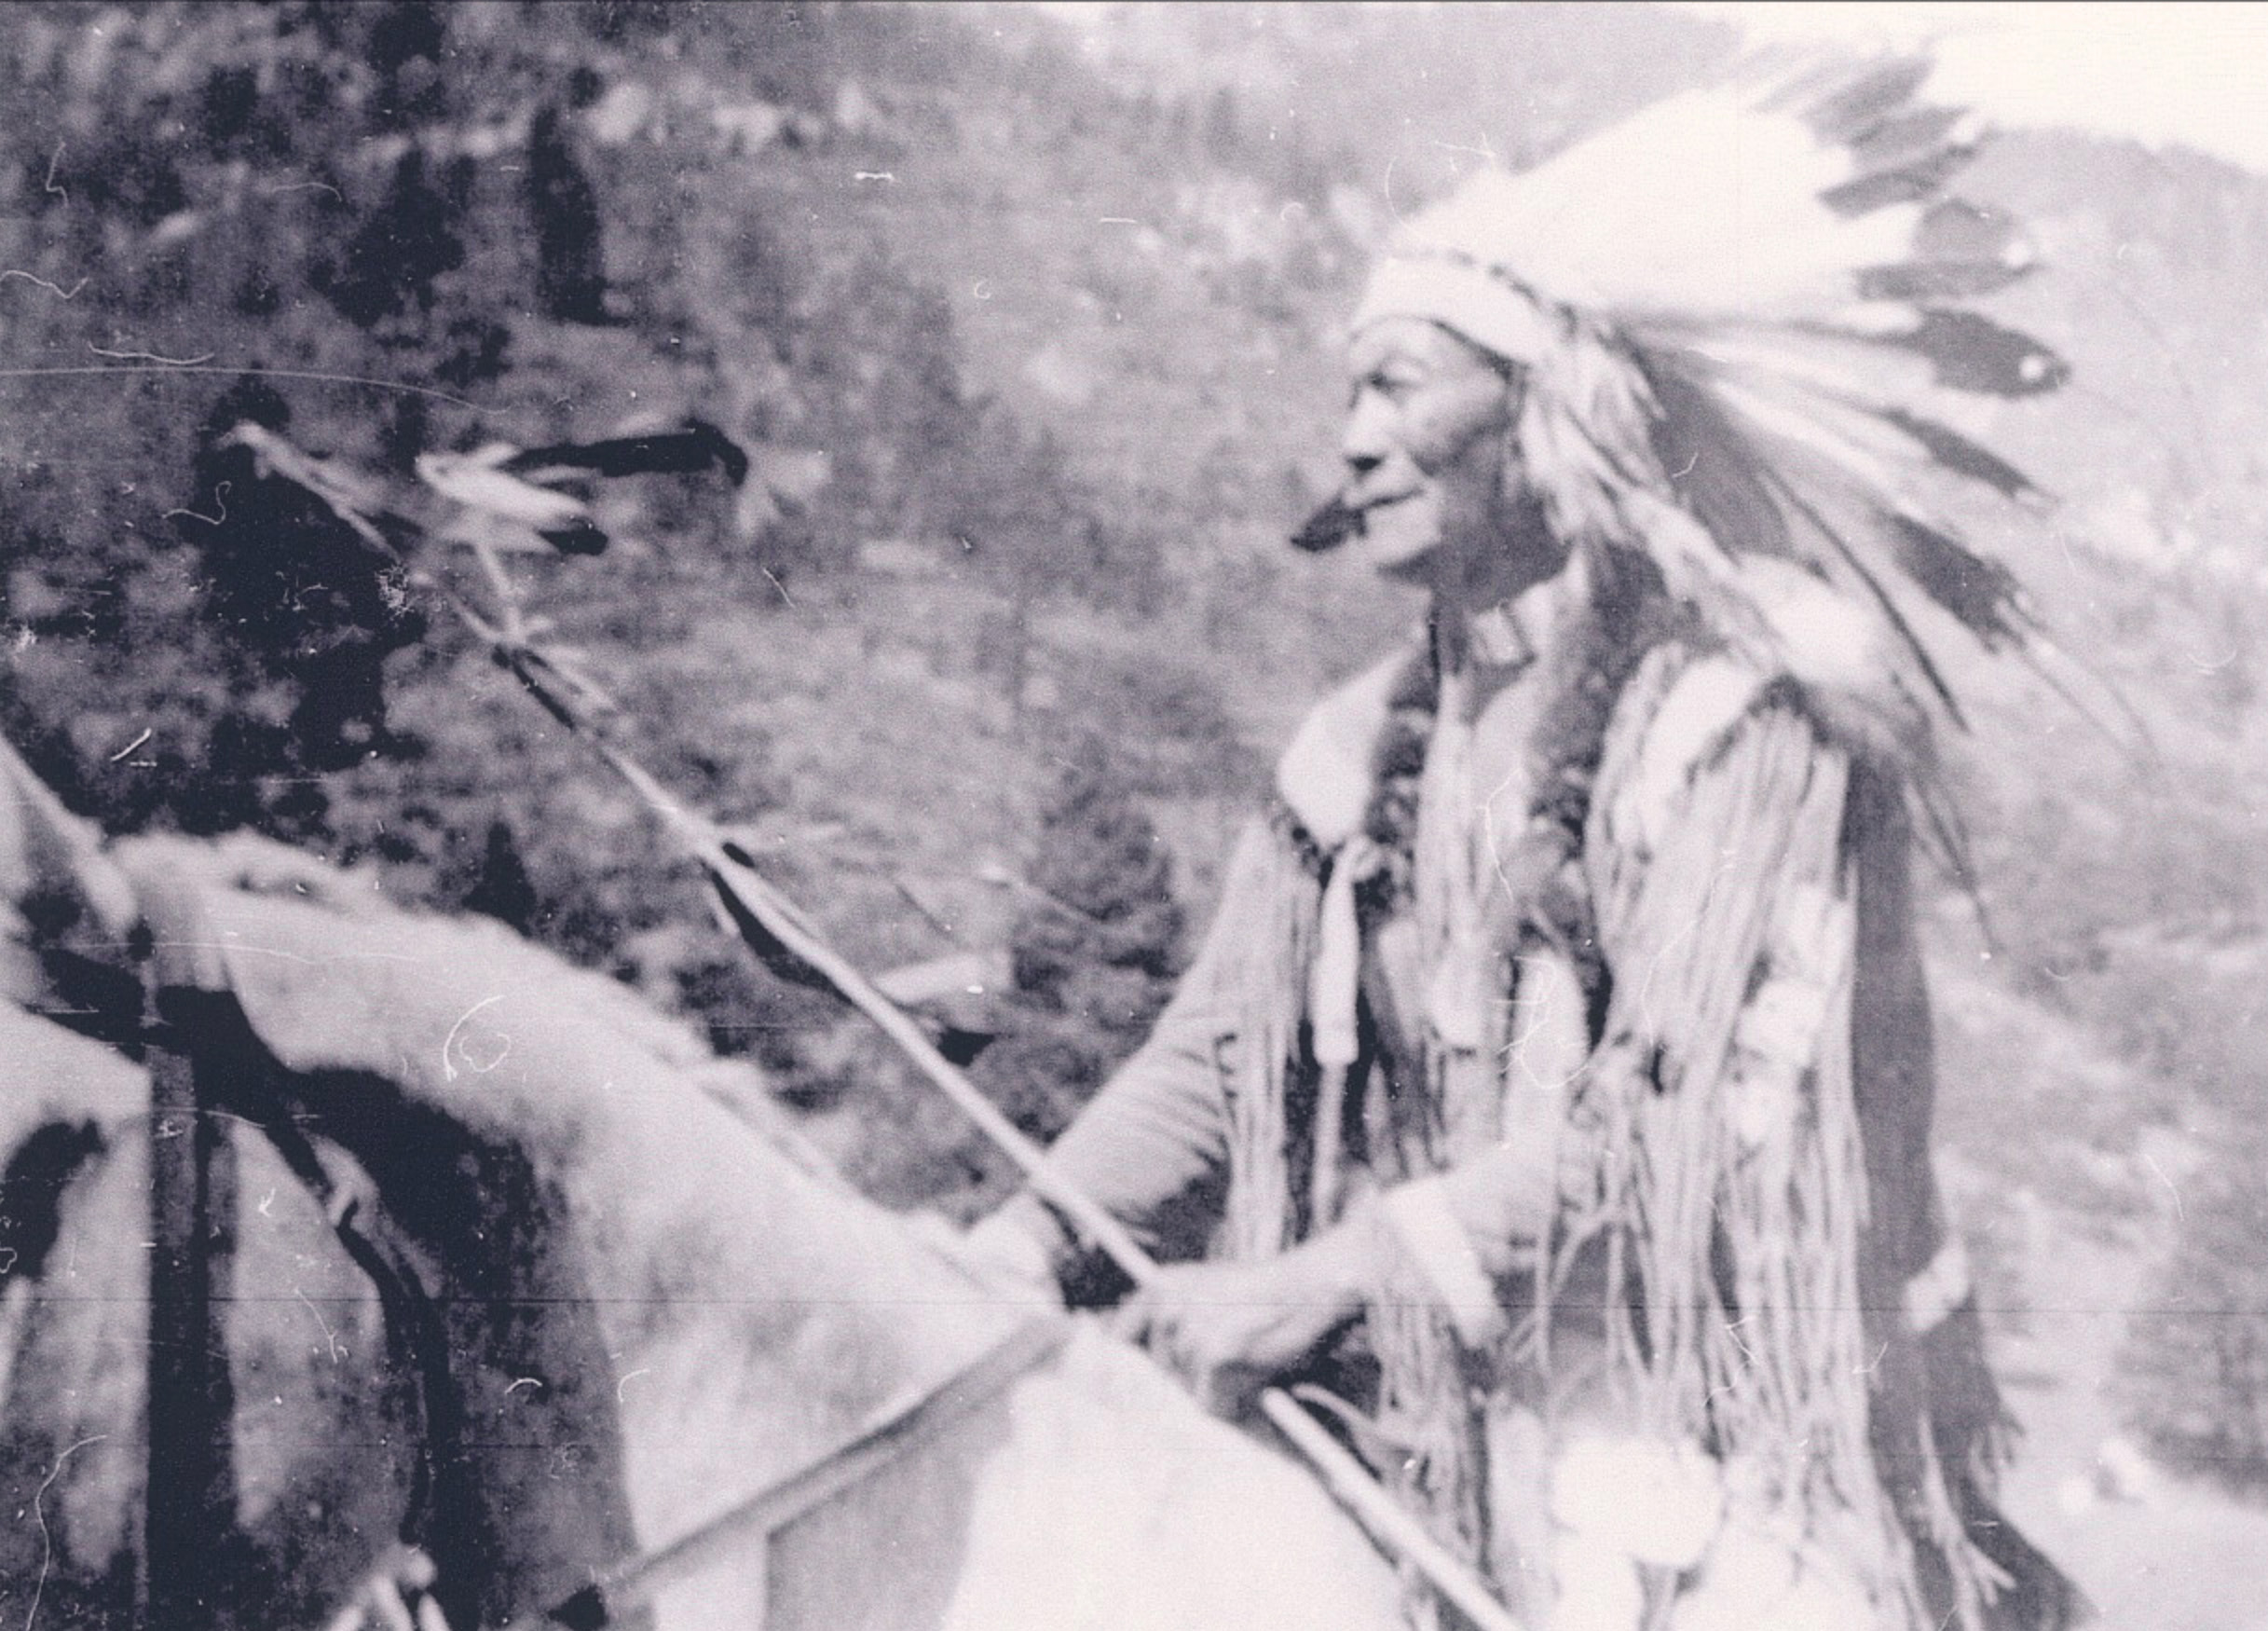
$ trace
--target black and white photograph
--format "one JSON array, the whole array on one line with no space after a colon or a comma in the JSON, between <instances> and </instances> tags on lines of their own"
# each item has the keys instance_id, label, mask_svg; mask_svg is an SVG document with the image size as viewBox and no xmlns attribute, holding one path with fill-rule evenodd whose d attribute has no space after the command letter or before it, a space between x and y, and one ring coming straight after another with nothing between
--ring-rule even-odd
<instances>
[{"instance_id":1,"label":"black and white photograph","mask_svg":"<svg viewBox=\"0 0 2268 1631\"><path fill-rule=\"evenodd\" d=\"M0 1629L93 1631L2252 1631L2268 1624L2268 4L917 0L26 0L0 29Z\"/></svg>"}]
</instances>

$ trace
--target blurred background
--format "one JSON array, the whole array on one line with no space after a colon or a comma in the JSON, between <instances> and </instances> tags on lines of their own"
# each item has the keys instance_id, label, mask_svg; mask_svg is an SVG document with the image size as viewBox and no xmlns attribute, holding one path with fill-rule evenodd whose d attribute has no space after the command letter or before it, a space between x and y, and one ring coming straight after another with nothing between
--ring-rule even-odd
<instances>
[{"instance_id":1,"label":"blurred background","mask_svg":"<svg viewBox=\"0 0 2268 1631\"><path fill-rule=\"evenodd\" d=\"M0 44L0 727L71 803L113 831L259 829L373 873L397 900L490 915L643 990L749 1058L861 1185L890 1204L974 1215L1007 1181L987 1151L831 1003L753 971L638 813L444 618L216 433L248 418L391 483L421 454L631 433L702 418L751 449L750 480L639 477L598 495L605 555L520 558L521 585L622 700L663 779L724 821L854 958L915 1004L1011 1116L1045 1137L1141 1037L1209 908L1225 843L1305 705L1405 627L1415 607L1283 542L1332 479L1341 323L1382 231L1478 162L1522 164L1767 42L1857 27L1862 8L1721 7L370 4L15 6ZM1974 7L1899 7L1864 16L1878 32L1949 30L1945 80L2010 125L1964 188L2031 223L2045 267L1997 304L2072 359L2073 385L1974 424L2060 499L2051 517L1999 539L2058 636L2148 726L2138 753L2023 677L1947 644L1975 729L1950 748L1979 851L1982 907L1939 880L1928 921L1940 1032L1942 1162L1993 1322L1994 1355L2027 1433L2010 1505L2123 1626L2248 1627L2268 1587L2268 159L2227 106L2268 67L2268 13L2210 38L2190 8Z\"/></svg>"}]
</instances>

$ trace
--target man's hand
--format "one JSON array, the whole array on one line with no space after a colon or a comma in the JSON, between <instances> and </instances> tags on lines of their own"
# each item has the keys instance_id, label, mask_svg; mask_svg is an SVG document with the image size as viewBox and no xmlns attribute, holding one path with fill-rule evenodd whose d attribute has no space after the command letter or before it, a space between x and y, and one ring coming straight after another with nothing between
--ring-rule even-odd
<instances>
[{"instance_id":1,"label":"man's hand","mask_svg":"<svg viewBox=\"0 0 2268 1631\"><path fill-rule=\"evenodd\" d=\"M1253 1263L1209 1264L1168 1268L1120 1308L1115 1326L1183 1376L1208 1408L1227 1418L1242 1414L1261 1391L1311 1354L1328 1336L1361 1311L1366 1295L1378 1282L1383 1245L1374 1214L1366 1210L1279 1257Z\"/></svg>"},{"instance_id":2,"label":"man's hand","mask_svg":"<svg viewBox=\"0 0 2268 1631\"><path fill-rule=\"evenodd\" d=\"M933 1217L921 1218L919 1227L993 1299L1059 1309L1063 1303L1057 1277L1055 1255L1064 1243L1060 1229L1029 1190L1021 1192L964 1232Z\"/></svg>"}]
</instances>

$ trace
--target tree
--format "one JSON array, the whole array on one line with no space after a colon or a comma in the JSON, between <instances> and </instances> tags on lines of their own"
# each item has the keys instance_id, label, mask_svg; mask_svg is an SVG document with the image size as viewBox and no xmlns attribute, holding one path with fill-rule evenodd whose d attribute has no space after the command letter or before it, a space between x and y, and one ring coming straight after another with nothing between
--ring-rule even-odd
<instances>
[{"instance_id":1,"label":"tree","mask_svg":"<svg viewBox=\"0 0 2268 1631\"><path fill-rule=\"evenodd\" d=\"M226 432L241 421L284 432L292 418L284 400L264 382L251 378L224 392L208 417L202 446L193 465L190 500L175 517L182 536L198 554L229 656L239 670L239 690L279 681L294 692L288 724L281 733L252 732L243 742L267 735L280 770L342 770L392 746L382 670L388 656L423 638L428 623L398 564L380 555L295 484L263 478L249 449L222 444Z\"/></svg>"},{"instance_id":2,"label":"tree","mask_svg":"<svg viewBox=\"0 0 2268 1631\"><path fill-rule=\"evenodd\" d=\"M541 904L509 822L500 818L490 821L480 861L461 901L462 909L493 917L520 934L530 932Z\"/></svg>"},{"instance_id":3,"label":"tree","mask_svg":"<svg viewBox=\"0 0 2268 1631\"><path fill-rule=\"evenodd\" d=\"M1156 831L1099 742L1085 743L1043 816L1039 844L1027 881L1032 898L1011 936L1016 994L1007 1005L1006 1034L979 1061L979 1082L1025 1131L1044 1140L1060 1131L1115 1066L1140 1045L1169 996L1183 928L1183 914L1172 890L1170 860Z\"/></svg>"},{"instance_id":4,"label":"tree","mask_svg":"<svg viewBox=\"0 0 2268 1631\"><path fill-rule=\"evenodd\" d=\"M537 255L537 297L543 313L561 322L594 324L606 322L600 210L596 192L575 155L557 106L545 106L536 115L530 130L525 192L533 225Z\"/></svg>"},{"instance_id":5,"label":"tree","mask_svg":"<svg viewBox=\"0 0 2268 1631\"><path fill-rule=\"evenodd\" d=\"M1008 600L1005 633L999 660L1000 677L1011 705L1020 712L1031 666L1033 619L1044 593L1060 582L1068 541L1077 536L1085 516L1082 498L1065 468L1061 446L1046 430L1031 435L1010 411L995 407L982 413L973 433L931 476L932 507L941 529Z\"/></svg>"},{"instance_id":6,"label":"tree","mask_svg":"<svg viewBox=\"0 0 2268 1631\"><path fill-rule=\"evenodd\" d=\"M464 265L466 253L455 200L429 177L426 155L414 145L397 162L388 193L348 242L343 266L329 281L325 292L343 317L389 344L411 343L422 333L420 320L431 314L437 299L436 280Z\"/></svg>"}]
</instances>

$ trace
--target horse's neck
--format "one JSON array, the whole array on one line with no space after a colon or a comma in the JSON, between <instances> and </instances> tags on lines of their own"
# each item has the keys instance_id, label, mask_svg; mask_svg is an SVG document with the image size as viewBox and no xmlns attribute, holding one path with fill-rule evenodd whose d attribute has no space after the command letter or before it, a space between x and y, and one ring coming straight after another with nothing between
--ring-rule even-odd
<instances>
[{"instance_id":1,"label":"horse's neck","mask_svg":"<svg viewBox=\"0 0 2268 1631\"><path fill-rule=\"evenodd\" d=\"M348 917L294 903L233 893L212 900L215 938L229 948L229 976L260 1038L292 1074L302 1102L398 1194L430 1186L417 1237L448 1284L486 1286L494 1302L530 1312L531 1339L607 1367L594 1407L617 1406L632 1504L646 1533L668 1532L825 1453L888 1401L967 1363L1004 1334L1014 1318L982 1300L898 1219L812 1173L698 1087L689 1045L622 990L487 927L389 914ZM595 1351L555 1327L594 1315ZM403 1136L421 1122L455 1136Z\"/></svg>"}]
</instances>

